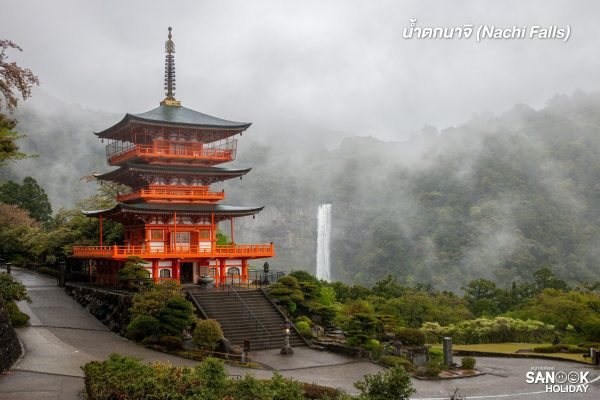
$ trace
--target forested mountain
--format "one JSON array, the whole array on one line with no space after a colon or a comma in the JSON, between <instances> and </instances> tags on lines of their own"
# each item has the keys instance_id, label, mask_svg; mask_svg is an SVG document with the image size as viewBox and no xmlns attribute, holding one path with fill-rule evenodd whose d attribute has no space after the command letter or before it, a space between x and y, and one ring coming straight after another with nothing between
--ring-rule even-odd
<instances>
[{"instance_id":1,"label":"forested mountain","mask_svg":"<svg viewBox=\"0 0 600 400\"><path fill-rule=\"evenodd\" d=\"M369 137L350 137L331 150L319 145L319 141L299 138L303 146L290 146L290 138L279 141L269 132L255 132L254 126L240 141L236 165L254 167L242 181L227 182L228 203L267 206L255 220L247 219L236 226L236 241L274 241L278 250L276 268L314 270L316 243L316 216L318 203L333 203L332 262L334 279L369 285L390 273L412 282L430 283L438 289L459 290L466 282L479 278L487 278L506 286L524 279L540 268L549 267L566 281L597 280L599 275L600 209L600 93L576 93L572 97L556 96L540 111L521 104L499 116L479 115L462 125L440 131L428 127L405 142L385 142ZM89 173L106 169L102 146L91 131L103 128L117 121L120 117L58 104L54 110L41 114L33 107L23 107L18 130L28 134L25 150L39 152L40 157L15 164L12 172L20 176L31 175L47 190L55 210L84 196L79 178Z\"/></svg>"}]
</instances>

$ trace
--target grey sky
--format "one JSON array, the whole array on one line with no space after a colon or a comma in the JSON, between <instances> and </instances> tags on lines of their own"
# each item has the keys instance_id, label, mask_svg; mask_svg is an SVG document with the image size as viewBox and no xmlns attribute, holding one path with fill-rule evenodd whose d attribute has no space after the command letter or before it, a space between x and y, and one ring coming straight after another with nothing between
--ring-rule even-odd
<instances>
[{"instance_id":1,"label":"grey sky","mask_svg":"<svg viewBox=\"0 0 600 400\"><path fill-rule=\"evenodd\" d=\"M501 112L516 103L527 103L537 108L556 93L570 94L577 89L592 91L600 89L599 15L600 3L596 1L202 1L58 1L0 0L0 37L11 39L23 47L25 53L10 55L40 76L42 89L61 100L117 113L142 112L155 107L164 96L162 85L164 46L168 25L172 26L176 45L177 97L188 107L225 118L255 122L253 130L282 134L293 131L285 125L298 124L360 135L371 135L386 139L400 139L428 124L441 128L462 122L476 113L488 111ZM571 25L572 35L568 42L548 40L503 40L478 43L474 40L406 40L401 35L410 18L418 18L420 26L460 26L464 24L529 25Z\"/></svg>"}]
</instances>

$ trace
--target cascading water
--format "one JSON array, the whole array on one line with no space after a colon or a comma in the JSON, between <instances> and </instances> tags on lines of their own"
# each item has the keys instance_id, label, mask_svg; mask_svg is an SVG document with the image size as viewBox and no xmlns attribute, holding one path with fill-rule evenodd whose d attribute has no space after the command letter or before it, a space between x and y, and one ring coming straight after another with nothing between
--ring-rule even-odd
<instances>
[{"instance_id":1,"label":"cascading water","mask_svg":"<svg viewBox=\"0 0 600 400\"><path fill-rule=\"evenodd\" d=\"M330 263L330 249L331 227L331 214L332 204L320 204L318 210L318 231L316 261L316 277L329 282L331 278Z\"/></svg>"}]
</instances>

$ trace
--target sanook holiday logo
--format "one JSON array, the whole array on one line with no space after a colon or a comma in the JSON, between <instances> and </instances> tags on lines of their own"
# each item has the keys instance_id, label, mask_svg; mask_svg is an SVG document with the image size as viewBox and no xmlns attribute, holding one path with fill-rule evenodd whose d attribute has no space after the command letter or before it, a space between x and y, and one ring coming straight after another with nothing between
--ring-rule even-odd
<instances>
[{"instance_id":1,"label":"sanook holiday logo","mask_svg":"<svg viewBox=\"0 0 600 400\"><path fill-rule=\"evenodd\" d=\"M545 367L533 367L526 374L526 382L529 384L545 385L545 391L548 393L587 393L591 380L590 371L572 371L557 370L553 367L543 366Z\"/></svg>"}]
</instances>

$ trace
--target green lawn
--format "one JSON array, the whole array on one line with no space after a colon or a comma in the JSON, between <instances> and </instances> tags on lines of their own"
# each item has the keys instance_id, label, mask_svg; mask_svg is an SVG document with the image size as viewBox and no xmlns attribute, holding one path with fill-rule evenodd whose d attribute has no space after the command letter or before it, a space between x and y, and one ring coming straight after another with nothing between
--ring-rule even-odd
<instances>
[{"instance_id":1,"label":"green lawn","mask_svg":"<svg viewBox=\"0 0 600 400\"><path fill-rule=\"evenodd\" d=\"M453 345L453 350L476 351L503 354L514 354L521 349L532 349L535 347L548 346L552 344L548 343L537 344L527 343L493 343L491 344L456 345ZM535 353L532 351L524 353L522 352L518 354L529 354L541 356L545 355L549 356L562 358L568 360L573 360L587 362L591 362L589 358L583 358L582 354L558 353ZM433 345L432 348L442 348L442 345Z\"/></svg>"}]
</instances>

